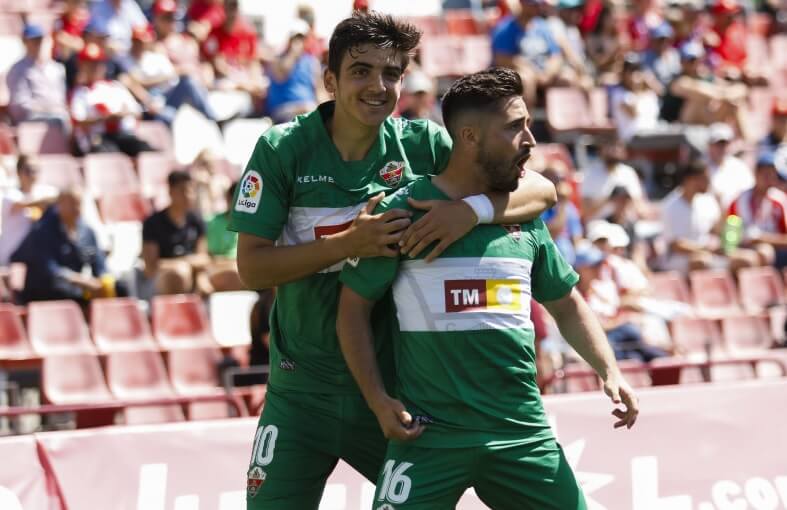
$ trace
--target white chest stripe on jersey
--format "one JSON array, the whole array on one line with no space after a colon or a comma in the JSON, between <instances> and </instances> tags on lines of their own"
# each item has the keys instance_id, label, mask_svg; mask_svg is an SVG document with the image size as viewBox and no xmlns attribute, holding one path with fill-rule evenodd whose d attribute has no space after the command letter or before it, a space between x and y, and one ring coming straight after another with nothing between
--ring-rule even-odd
<instances>
[{"instance_id":1,"label":"white chest stripe on jersey","mask_svg":"<svg viewBox=\"0 0 787 510\"><path fill-rule=\"evenodd\" d=\"M322 237L340 232L348 228L364 206L365 202L354 206L338 208L302 207L290 207L288 220L277 243L284 246L296 245L313 241ZM346 261L342 261L319 272L319 273L340 272Z\"/></svg>"},{"instance_id":2,"label":"white chest stripe on jersey","mask_svg":"<svg viewBox=\"0 0 787 510\"><path fill-rule=\"evenodd\" d=\"M524 259L510 258L439 258L430 264L420 260L403 262L393 289L401 331L462 331L496 329L533 328L530 317L531 283L532 262Z\"/></svg>"}]
</instances>

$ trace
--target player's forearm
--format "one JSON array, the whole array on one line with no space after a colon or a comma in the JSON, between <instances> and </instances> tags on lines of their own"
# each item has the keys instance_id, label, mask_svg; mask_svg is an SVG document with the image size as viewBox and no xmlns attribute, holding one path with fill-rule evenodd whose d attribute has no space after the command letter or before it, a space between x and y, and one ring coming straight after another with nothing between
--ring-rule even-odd
<instances>
[{"instance_id":1,"label":"player's forearm","mask_svg":"<svg viewBox=\"0 0 787 510\"><path fill-rule=\"evenodd\" d=\"M555 319L562 335L583 359L589 363L602 379L606 380L610 374L617 373L618 369L614 354L610 346L602 326L578 291L574 288L569 295L562 299L544 304Z\"/></svg>"},{"instance_id":2,"label":"player's forearm","mask_svg":"<svg viewBox=\"0 0 787 510\"><path fill-rule=\"evenodd\" d=\"M526 222L537 218L545 211L555 205L557 198L556 188L553 183L537 172L528 170L520 180L518 188L510 193L489 193L488 196L492 202L494 209L494 224L513 224Z\"/></svg>"},{"instance_id":3,"label":"player's forearm","mask_svg":"<svg viewBox=\"0 0 787 510\"><path fill-rule=\"evenodd\" d=\"M341 349L346 362L363 395L372 410L376 409L376 403L382 400L387 396L378 365L373 344L373 336L370 325L370 319L373 303L366 300L349 288L344 287L341 292L337 320L337 333Z\"/></svg>"}]
</instances>

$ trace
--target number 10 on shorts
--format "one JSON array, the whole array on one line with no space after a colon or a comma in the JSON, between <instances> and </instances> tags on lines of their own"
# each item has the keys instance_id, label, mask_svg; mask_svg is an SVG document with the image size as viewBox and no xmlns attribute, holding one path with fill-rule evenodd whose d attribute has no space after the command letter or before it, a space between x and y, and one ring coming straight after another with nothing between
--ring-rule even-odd
<instances>
[{"instance_id":1,"label":"number 10 on shorts","mask_svg":"<svg viewBox=\"0 0 787 510\"><path fill-rule=\"evenodd\" d=\"M262 467L266 466L272 462L274 453L275 445L278 434L278 428L274 425L266 425L258 428L255 436L255 440L250 464Z\"/></svg>"},{"instance_id":2,"label":"number 10 on shorts","mask_svg":"<svg viewBox=\"0 0 787 510\"><path fill-rule=\"evenodd\" d=\"M383 479L379 487L377 500L382 501L386 500L397 505L403 503L408 499L412 483L411 478L404 474L406 470L414 465L408 462L403 462L396 466L396 460L388 460L383 467Z\"/></svg>"}]
</instances>

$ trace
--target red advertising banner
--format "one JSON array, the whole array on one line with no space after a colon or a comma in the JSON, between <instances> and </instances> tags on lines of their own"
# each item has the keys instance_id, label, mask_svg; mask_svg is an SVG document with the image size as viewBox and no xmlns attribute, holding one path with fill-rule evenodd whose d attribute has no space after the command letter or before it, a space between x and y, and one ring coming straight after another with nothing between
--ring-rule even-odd
<instances>
[{"instance_id":1,"label":"red advertising banner","mask_svg":"<svg viewBox=\"0 0 787 510\"><path fill-rule=\"evenodd\" d=\"M641 415L633 430L612 430L611 403L602 395L574 395L547 397L545 401L550 417L568 458L582 484L592 510L787 510L787 380L764 382L686 386L641 391ZM44 450L43 462L49 465L58 483L67 510L239 510L244 508L246 471L256 424L254 418L209 422L130 427L39 434L35 436ZM50 509L31 496L44 494L44 474L31 437L0 439L0 509L27 510ZM320 510L372 510L374 487L342 463L329 480ZM468 490L457 509L472 510L487 508ZM7 497L13 493L19 502Z\"/></svg>"},{"instance_id":2,"label":"red advertising banner","mask_svg":"<svg viewBox=\"0 0 787 510\"><path fill-rule=\"evenodd\" d=\"M0 441L0 510L61 510L59 499L56 494L56 490L40 461L37 449L37 442L35 437L31 435L6 438Z\"/></svg>"}]
</instances>

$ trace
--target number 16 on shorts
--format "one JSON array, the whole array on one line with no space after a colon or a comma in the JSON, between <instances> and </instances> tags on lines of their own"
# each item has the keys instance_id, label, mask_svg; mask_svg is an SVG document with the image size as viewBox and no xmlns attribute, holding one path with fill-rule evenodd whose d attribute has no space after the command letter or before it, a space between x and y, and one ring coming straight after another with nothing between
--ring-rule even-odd
<instances>
[{"instance_id":1,"label":"number 16 on shorts","mask_svg":"<svg viewBox=\"0 0 787 510\"><path fill-rule=\"evenodd\" d=\"M393 504L402 504L408 499L412 485L411 478L404 473L414 464L407 462L402 462L397 465L395 460L388 460L384 465L381 475L382 481L378 479L379 485L377 495L377 501L386 501ZM388 510L387 505L381 505L377 510Z\"/></svg>"},{"instance_id":2,"label":"number 16 on shorts","mask_svg":"<svg viewBox=\"0 0 787 510\"><path fill-rule=\"evenodd\" d=\"M247 477L247 496L254 497L259 489L265 481L267 474L262 468L270 464L273 459L276 441L278 434L278 428L274 425L260 426L256 432L254 446L252 450L252 456L250 460L250 468Z\"/></svg>"}]
</instances>

